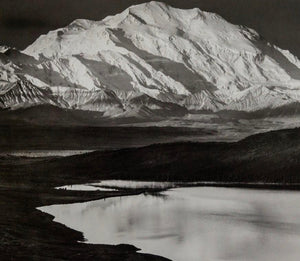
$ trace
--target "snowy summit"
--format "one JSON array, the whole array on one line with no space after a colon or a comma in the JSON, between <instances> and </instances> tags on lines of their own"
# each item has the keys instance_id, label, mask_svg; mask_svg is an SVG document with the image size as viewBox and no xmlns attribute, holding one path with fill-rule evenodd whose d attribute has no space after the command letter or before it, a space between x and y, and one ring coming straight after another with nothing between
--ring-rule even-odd
<instances>
[{"instance_id":1,"label":"snowy summit","mask_svg":"<svg viewBox=\"0 0 300 261\"><path fill-rule=\"evenodd\" d=\"M151 115L165 111L167 116L206 110L214 112L222 110L253 111L278 108L286 105L297 104L300 100L300 62L296 56L269 43L253 30L245 27L231 24L217 14L205 12L198 9L184 10L174 8L159 2L151 2L130 7L118 15L108 17L101 21L76 20L68 26L41 36L31 45L22 52L0 52L0 108L16 108L46 103L53 104L59 107L103 112L105 116L113 117ZM20 90L22 86L27 86L24 90ZM14 95L21 98L14 99Z\"/></svg>"}]
</instances>

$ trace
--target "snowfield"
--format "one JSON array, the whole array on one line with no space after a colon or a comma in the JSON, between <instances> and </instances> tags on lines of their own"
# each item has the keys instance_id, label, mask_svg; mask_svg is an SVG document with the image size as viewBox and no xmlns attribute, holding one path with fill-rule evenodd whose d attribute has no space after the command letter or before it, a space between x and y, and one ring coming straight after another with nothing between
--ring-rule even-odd
<instances>
[{"instance_id":1,"label":"snowfield","mask_svg":"<svg viewBox=\"0 0 300 261\"><path fill-rule=\"evenodd\" d=\"M43 104L51 104L62 108L98 111L107 117L151 117L158 115L169 117L186 115L189 111L198 112L238 111L251 112L267 109L272 110L287 106L293 106L300 101L300 60L289 52L269 43L253 30L245 27L231 24L217 14L205 12L198 9L184 10L174 8L159 2L150 2L130 7L118 15L108 17L101 21L92 21L81 19L76 20L66 27L58 29L40 37L23 51L5 47L0 47L0 107L13 109Z\"/></svg>"}]
</instances>

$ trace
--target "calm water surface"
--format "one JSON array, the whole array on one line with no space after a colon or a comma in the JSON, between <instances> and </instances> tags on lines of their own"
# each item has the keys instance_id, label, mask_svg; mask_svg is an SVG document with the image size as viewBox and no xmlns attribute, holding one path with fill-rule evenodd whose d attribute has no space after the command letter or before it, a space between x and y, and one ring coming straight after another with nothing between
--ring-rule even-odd
<instances>
[{"instance_id":1,"label":"calm water surface","mask_svg":"<svg viewBox=\"0 0 300 261\"><path fill-rule=\"evenodd\" d=\"M172 189L162 193L158 196L146 195L130 196L101 200L85 203L46 206L39 209L54 216L56 221L82 232L88 243L115 244L125 243L134 245L142 250L141 252L155 254L179 261L198 260L259 260L264 261L273 260L300 260L300 193L296 192L204 187Z\"/></svg>"}]
</instances>

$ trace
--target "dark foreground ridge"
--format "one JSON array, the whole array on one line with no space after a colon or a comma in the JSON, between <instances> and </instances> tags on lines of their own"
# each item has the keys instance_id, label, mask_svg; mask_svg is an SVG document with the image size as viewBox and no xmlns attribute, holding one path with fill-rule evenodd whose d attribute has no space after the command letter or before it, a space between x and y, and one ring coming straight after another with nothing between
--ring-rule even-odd
<instances>
[{"instance_id":1,"label":"dark foreground ridge","mask_svg":"<svg viewBox=\"0 0 300 261\"><path fill-rule=\"evenodd\" d=\"M290 129L254 135L236 143L193 143L189 142L181 143L158 144L140 148L132 148L110 151L95 152L79 155L61 158L46 159L41 161L24 164L20 162L13 170L22 179L31 177L32 182L40 182L49 184L54 183L57 176L63 178L66 184L79 182L89 179L127 179L169 181L177 180L186 181L238 182L243 183L251 182L262 183L300 183L300 129Z\"/></svg>"},{"instance_id":2,"label":"dark foreground ridge","mask_svg":"<svg viewBox=\"0 0 300 261\"><path fill-rule=\"evenodd\" d=\"M40 158L36 159L23 157L5 156L0 157L0 251L2 260L165 260L159 257L137 253L135 247L126 245L116 246L81 244L77 242L83 240L82 234L52 221L52 217L37 211L36 207L53 204L60 204L98 199L106 197L126 195L130 193L142 193L142 191L106 192L83 192L54 190L53 187L69 184L76 184L105 179L165 180L200 181L210 181L227 183L232 182L238 184L250 182L273 183L281 183L280 188L296 188L300 182L300 129L278 131L256 135L235 143L182 143L160 144L139 148L133 148L110 151L94 152L86 154L61 158Z\"/></svg>"}]
</instances>

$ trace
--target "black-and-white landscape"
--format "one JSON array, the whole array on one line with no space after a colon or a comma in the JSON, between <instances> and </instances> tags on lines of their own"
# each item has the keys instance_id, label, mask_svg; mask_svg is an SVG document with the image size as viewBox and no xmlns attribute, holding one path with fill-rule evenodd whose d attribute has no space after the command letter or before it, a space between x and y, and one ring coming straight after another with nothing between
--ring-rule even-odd
<instances>
[{"instance_id":1,"label":"black-and-white landscape","mask_svg":"<svg viewBox=\"0 0 300 261\"><path fill-rule=\"evenodd\" d=\"M300 60L290 51L276 45L255 30L241 24L233 24L218 14L198 9L177 8L162 2L151 1L131 6L121 12L98 20L78 19L65 26L41 35L24 49L0 45L0 205L0 251L2 260L245 260L300 260L299 242L300 214L298 210L300 194ZM286 6L293 5L288 0Z\"/></svg>"}]
</instances>

